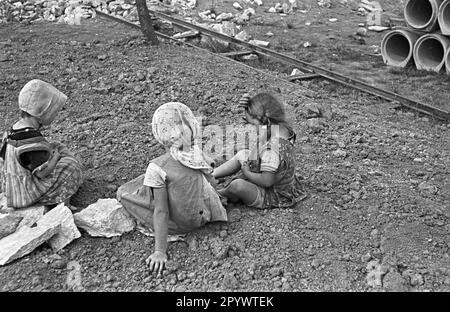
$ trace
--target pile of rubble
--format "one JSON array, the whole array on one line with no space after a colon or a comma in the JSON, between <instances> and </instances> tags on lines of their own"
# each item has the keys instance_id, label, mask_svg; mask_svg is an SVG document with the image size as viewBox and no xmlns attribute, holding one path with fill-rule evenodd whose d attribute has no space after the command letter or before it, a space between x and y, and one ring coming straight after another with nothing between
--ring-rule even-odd
<instances>
[{"instance_id":1,"label":"pile of rubble","mask_svg":"<svg viewBox=\"0 0 450 312\"><path fill-rule=\"evenodd\" d=\"M6 203L6 198L0 193L0 266L27 255L44 243L48 243L55 253L61 250L74 240L82 236L78 229L82 229L92 236L97 237L109 237L118 236L131 231L135 228L135 222L116 199L100 199L95 203L87 207L80 212L73 214L71 210L62 203L50 210L46 207L42 206L19 209L7 208Z\"/></svg>"},{"instance_id":2,"label":"pile of rubble","mask_svg":"<svg viewBox=\"0 0 450 312\"><path fill-rule=\"evenodd\" d=\"M93 8L96 4L98 6L102 1L106 6L108 1L87 0L82 1L68 0L70 1L58 0L60 1L53 0L49 1L43 0L8 0L0 3L0 22L33 22L45 20L52 22L57 22L73 24L79 24L82 18L89 18L95 16Z\"/></svg>"},{"instance_id":3,"label":"pile of rubble","mask_svg":"<svg viewBox=\"0 0 450 312\"><path fill-rule=\"evenodd\" d=\"M7 0L0 3L0 22L34 22L43 20L53 22L73 24L80 24L82 19L86 19L95 17L95 9L99 10L103 12L117 16L124 17L132 21L138 20L137 11L135 5L135 0L43 0ZM196 1L183 1L190 4Z\"/></svg>"}]
</instances>

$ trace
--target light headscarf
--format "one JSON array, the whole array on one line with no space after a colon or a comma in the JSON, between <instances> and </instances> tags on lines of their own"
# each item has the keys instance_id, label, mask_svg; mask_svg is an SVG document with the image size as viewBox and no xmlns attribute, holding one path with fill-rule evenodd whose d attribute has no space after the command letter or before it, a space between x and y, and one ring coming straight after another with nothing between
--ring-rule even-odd
<instances>
[{"instance_id":1,"label":"light headscarf","mask_svg":"<svg viewBox=\"0 0 450 312\"><path fill-rule=\"evenodd\" d=\"M42 125L49 125L55 118L58 112L67 100L67 96L50 84L38 79L32 79L22 89L19 94L18 101L20 109L37 118Z\"/></svg>"},{"instance_id":2,"label":"light headscarf","mask_svg":"<svg viewBox=\"0 0 450 312\"><path fill-rule=\"evenodd\" d=\"M211 165L206 162L205 156L197 144L196 140L199 139L200 131L200 126L192 111L184 104L177 102L170 102L160 106L155 112L152 119L152 131L155 138L161 144L170 149L170 153L172 157L180 162L187 167L194 169L200 169L210 173L212 169ZM182 129L187 127L191 129L192 136Z\"/></svg>"}]
</instances>

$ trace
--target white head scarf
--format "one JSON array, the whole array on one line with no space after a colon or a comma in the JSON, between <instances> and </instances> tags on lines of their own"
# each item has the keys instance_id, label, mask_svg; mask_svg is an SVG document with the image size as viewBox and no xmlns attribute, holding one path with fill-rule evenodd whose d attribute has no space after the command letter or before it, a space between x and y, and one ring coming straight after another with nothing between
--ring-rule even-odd
<instances>
[{"instance_id":1,"label":"white head scarf","mask_svg":"<svg viewBox=\"0 0 450 312\"><path fill-rule=\"evenodd\" d=\"M199 139L200 131L200 126L192 111L184 104L177 102L170 102L160 106L155 112L152 119L152 131L154 136L157 141L170 149L170 153L172 157L180 162L187 167L194 169L202 169L208 172L212 171L211 165L206 162L205 156L197 144L196 140ZM189 128L191 133L188 133Z\"/></svg>"},{"instance_id":2,"label":"white head scarf","mask_svg":"<svg viewBox=\"0 0 450 312\"><path fill-rule=\"evenodd\" d=\"M49 125L55 118L60 109L67 100L67 96L50 84L38 79L34 79L25 84L19 94L18 103L21 110L26 112L32 116L37 118L42 125Z\"/></svg>"}]
</instances>

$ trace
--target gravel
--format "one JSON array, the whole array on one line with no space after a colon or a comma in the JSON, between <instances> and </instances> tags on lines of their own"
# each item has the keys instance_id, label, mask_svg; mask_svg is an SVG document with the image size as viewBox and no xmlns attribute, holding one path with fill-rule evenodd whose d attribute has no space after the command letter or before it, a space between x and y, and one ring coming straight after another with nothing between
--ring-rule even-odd
<instances>
[{"instance_id":1,"label":"gravel","mask_svg":"<svg viewBox=\"0 0 450 312\"><path fill-rule=\"evenodd\" d=\"M449 270L448 241L448 187L450 183L447 167L450 157L446 144L450 129L433 120L426 121L411 113L398 113L371 96L319 80L304 87L292 85L190 48L162 42L158 47L150 47L142 40L141 35L120 25L94 21L90 24L78 26L38 24L30 25L0 24L0 42L11 42L0 47L0 52L14 56L11 61L2 62L2 79L0 83L0 99L7 109L4 119L11 125L16 117L17 93L32 76L46 80L65 92L70 100L45 136L65 144L82 160L85 167L86 180L77 197L77 206L83 208L103 197L115 197L115 187L143 173L150 159L163 154L163 149L152 139L150 123L153 112L161 103L180 100L197 113L201 110L210 123L222 125L237 123L237 111L226 109L233 106L244 92L280 89L283 100L295 107L295 129L300 139L297 143L297 174L302 177L308 198L291 210L276 209L261 211L238 205L228 210L230 222L224 224L210 224L187 235L184 242L169 243L168 255L178 267L159 278L150 273L144 261L154 249L154 240L136 231L115 239L91 238L85 234L65 248L66 252L46 264L41 260L53 254L48 245L42 245L31 254L0 268L0 291L34 290L40 286L49 291L83 290L94 291L208 291L227 290L250 291L368 291L374 289L366 281L366 263L395 254L397 266L382 278L382 288L391 291L401 290L436 291L448 289L447 276L430 274L435 266ZM333 113L319 132L311 132L308 128L304 105L313 102L329 108ZM441 220L443 226L429 226ZM409 179L417 179L420 183L412 184Z\"/></svg>"}]
</instances>

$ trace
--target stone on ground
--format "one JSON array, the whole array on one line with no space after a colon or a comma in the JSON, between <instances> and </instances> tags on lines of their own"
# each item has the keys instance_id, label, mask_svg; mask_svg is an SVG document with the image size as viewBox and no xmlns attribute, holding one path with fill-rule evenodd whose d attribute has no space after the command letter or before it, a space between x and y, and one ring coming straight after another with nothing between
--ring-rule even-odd
<instances>
[{"instance_id":1,"label":"stone on ground","mask_svg":"<svg viewBox=\"0 0 450 312\"><path fill-rule=\"evenodd\" d=\"M406 281L400 274L400 273L393 271L391 271L386 274L383 279L383 285L384 289L390 292L403 292L408 291L408 287L407 286Z\"/></svg>"},{"instance_id":2,"label":"stone on ground","mask_svg":"<svg viewBox=\"0 0 450 312\"><path fill-rule=\"evenodd\" d=\"M244 41L247 41L251 39L251 36L244 30L240 32L235 36L236 39Z\"/></svg>"},{"instance_id":3,"label":"stone on ground","mask_svg":"<svg viewBox=\"0 0 450 312\"><path fill-rule=\"evenodd\" d=\"M53 224L51 225L31 227L25 226L8 236L0 239L0 265L6 264L14 260L22 257L32 252L36 248L59 232L60 228L60 224Z\"/></svg>"},{"instance_id":4,"label":"stone on ground","mask_svg":"<svg viewBox=\"0 0 450 312\"><path fill-rule=\"evenodd\" d=\"M78 227L83 229L90 235L96 237L109 237L118 236L131 231L135 228L135 221L126 211L120 203L115 199L110 198L108 199L100 199L95 203L90 205L79 213L74 214L75 223Z\"/></svg>"},{"instance_id":5,"label":"stone on ground","mask_svg":"<svg viewBox=\"0 0 450 312\"><path fill-rule=\"evenodd\" d=\"M45 214L37 223L38 226L50 226L60 224L61 226L59 233L57 234L49 240L49 243L55 253L60 250L66 246L71 242L81 236L81 234L75 224L73 215L70 209L62 203L57 206Z\"/></svg>"},{"instance_id":6,"label":"stone on ground","mask_svg":"<svg viewBox=\"0 0 450 312\"><path fill-rule=\"evenodd\" d=\"M17 227L22 219L22 217L17 216L10 214L2 214L4 213L0 214L0 239L9 235L15 232Z\"/></svg>"},{"instance_id":7,"label":"stone on ground","mask_svg":"<svg viewBox=\"0 0 450 312\"><path fill-rule=\"evenodd\" d=\"M22 208L14 209L13 215L14 214L15 215L23 218L19 225L18 225L17 229L19 229L23 227L30 227L38 221L48 210L48 208L44 206L36 206L34 207Z\"/></svg>"},{"instance_id":8,"label":"stone on ground","mask_svg":"<svg viewBox=\"0 0 450 312\"><path fill-rule=\"evenodd\" d=\"M381 287L382 285L382 277L386 274L387 270L379 263L379 260L371 260L367 265L366 269L368 273L367 272L366 280L367 284L371 287Z\"/></svg>"},{"instance_id":9,"label":"stone on ground","mask_svg":"<svg viewBox=\"0 0 450 312\"><path fill-rule=\"evenodd\" d=\"M254 39L249 41L250 44L259 46L264 47L268 47L270 43L266 41L258 40Z\"/></svg>"}]
</instances>

